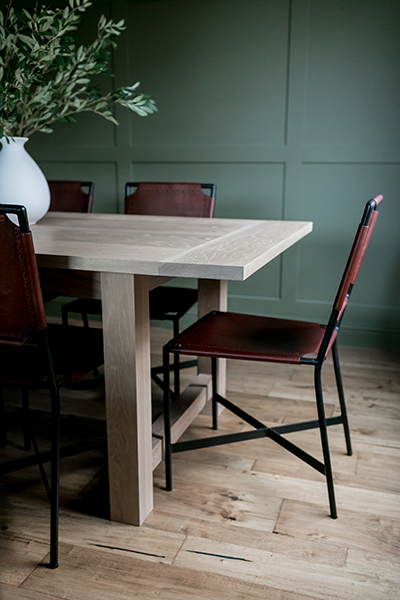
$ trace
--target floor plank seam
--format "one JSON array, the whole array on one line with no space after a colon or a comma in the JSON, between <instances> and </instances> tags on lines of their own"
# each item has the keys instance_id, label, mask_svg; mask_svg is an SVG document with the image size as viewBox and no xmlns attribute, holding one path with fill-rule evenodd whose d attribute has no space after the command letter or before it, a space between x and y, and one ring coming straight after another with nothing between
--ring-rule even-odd
<instances>
[{"instance_id":1,"label":"floor plank seam","mask_svg":"<svg viewBox=\"0 0 400 600\"><path fill-rule=\"evenodd\" d=\"M188 535L186 534L184 539L181 544L174 556L172 562L170 563L170 567L173 567L175 562L178 557L178 556L182 550L183 547L188 538Z\"/></svg>"}]
</instances>

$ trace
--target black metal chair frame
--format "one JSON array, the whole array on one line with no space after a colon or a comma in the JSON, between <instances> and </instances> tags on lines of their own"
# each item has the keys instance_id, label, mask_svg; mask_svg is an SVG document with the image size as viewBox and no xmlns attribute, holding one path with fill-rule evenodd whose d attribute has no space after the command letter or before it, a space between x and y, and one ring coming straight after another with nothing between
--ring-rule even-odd
<instances>
[{"instance_id":1,"label":"black metal chair frame","mask_svg":"<svg viewBox=\"0 0 400 600\"><path fill-rule=\"evenodd\" d=\"M51 351L47 329L35 331L34 341L27 340L24 344L24 348L33 348L42 353L43 362L46 366L47 382L42 380L38 383L37 387L48 389L50 394L51 420L51 447L49 451L39 452L35 437L29 419L29 389L36 386L15 382L22 390L24 429L24 442L25 448L30 449L31 439L34 447L34 454L0 464L0 475L9 473L35 465L39 467L50 503L50 561L49 566L53 569L58 567L59 508L59 492L60 458L72 456L106 444L106 437L96 439L66 446L60 449L60 388L67 386L73 381L72 376L57 376L54 369ZM26 210L24 206L2 204L0 208L0 214L13 214L17 216L21 234L30 233ZM6 446L7 442L5 409L2 383L0 381L0 415L2 419L2 426L0 430L0 446ZM44 462L51 462L51 479L49 484L43 466Z\"/></svg>"},{"instance_id":2,"label":"black metal chair frame","mask_svg":"<svg viewBox=\"0 0 400 600\"><path fill-rule=\"evenodd\" d=\"M91 199L88 209L88 213L92 211L92 207L94 191L94 182L91 181L87 182L82 181L81 184L81 188L85 188L86 187L88 188L87 192Z\"/></svg>"},{"instance_id":3,"label":"black metal chair frame","mask_svg":"<svg viewBox=\"0 0 400 600\"><path fill-rule=\"evenodd\" d=\"M178 339L173 339L163 347L164 380L166 384L164 388L165 460L166 476L166 491L172 491L172 453L265 437L269 438L308 464L326 477L330 510L330 517L337 519L337 512L327 431L327 427L342 424L344 432L347 454L352 455L351 442L336 339L353 286L352 282L344 292L341 289L347 272L351 269L352 250L325 332L317 357L300 357L300 364L314 366L314 383L318 419L309 421L269 427L219 394L217 390L217 363L218 351L213 356L210 352L212 368L212 430L218 430L218 403L222 405L254 428L254 430L173 443L171 439L171 414L169 384L169 355L182 353ZM325 417L321 376L322 367L330 350L332 350L333 363L341 413L333 417ZM323 455L323 463L285 438L283 434L319 428ZM359 227L359 231L370 223L371 215L375 213L373 226L377 217L379 200L372 199L367 204ZM214 310L184 331L182 336L194 329L213 314L222 314ZM372 229L368 235L364 253L371 234ZM364 255L362 252L360 263Z\"/></svg>"}]
</instances>

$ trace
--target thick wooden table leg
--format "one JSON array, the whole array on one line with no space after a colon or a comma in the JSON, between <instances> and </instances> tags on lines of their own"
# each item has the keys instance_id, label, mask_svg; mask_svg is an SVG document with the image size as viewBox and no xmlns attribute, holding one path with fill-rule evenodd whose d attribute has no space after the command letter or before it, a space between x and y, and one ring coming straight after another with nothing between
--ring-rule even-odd
<instances>
[{"instance_id":1,"label":"thick wooden table leg","mask_svg":"<svg viewBox=\"0 0 400 600\"><path fill-rule=\"evenodd\" d=\"M227 281L202 279L198 280L198 317L201 317L213 310L227 311ZM218 393L224 396L226 391L226 359L218 359ZM211 360L207 358L203 358L199 357L198 362L198 373L211 373ZM209 403L202 412L210 415L210 403Z\"/></svg>"},{"instance_id":2,"label":"thick wooden table leg","mask_svg":"<svg viewBox=\"0 0 400 600\"><path fill-rule=\"evenodd\" d=\"M149 312L148 296L149 282L146 276L124 274L102 273L101 280L102 292L105 357L106 412L107 424L109 477L111 519L140 526L153 508L152 451L150 357Z\"/></svg>"}]
</instances>

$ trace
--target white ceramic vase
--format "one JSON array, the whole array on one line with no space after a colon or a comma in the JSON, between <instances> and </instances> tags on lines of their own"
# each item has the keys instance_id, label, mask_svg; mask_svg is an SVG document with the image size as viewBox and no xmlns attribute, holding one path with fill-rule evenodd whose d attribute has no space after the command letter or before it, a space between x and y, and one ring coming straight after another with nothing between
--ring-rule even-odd
<instances>
[{"instance_id":1,"label":"white ceramic vase","mask_svg":"<svg viewBox=\"0 0 400 600\"><path fill-rule=\"evenodd\" d=\"M30 225L34 225L38 221L48 212L50 204L50 190L46 179L42 171L23 146L29 139L25 137L17 137L9 138L9 143L5 137L4 137L0 139L2 146L0 153L0 203L5 204L11 204L24 205L27 210Z\"/></svg>"}]
</instances>

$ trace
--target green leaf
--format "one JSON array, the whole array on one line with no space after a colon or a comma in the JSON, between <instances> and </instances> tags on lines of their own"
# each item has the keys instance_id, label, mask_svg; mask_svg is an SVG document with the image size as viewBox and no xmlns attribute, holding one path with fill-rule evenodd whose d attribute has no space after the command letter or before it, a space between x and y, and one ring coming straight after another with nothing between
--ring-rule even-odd
<instances>
[{"instance_id":1,"label":"green leaf","mask_svg":"<svg viewBox=\"0 0 400 600\"><path fill-rule=\"evenodd\" d=\"M119 122L110 114L103 113L103 115L107 120L112 122L113 124L118 126L119 124Z\"/></svg>"},{"instance_id":2,"label":"green leaf","mask_svg":"<svg viewBox=\"0 0 400 600\"><path fill-rule=\"evenodd\" d=\"M140 108L136 106L130 106L131 110L135 112L141 116L147 116L147 113L143 110Z\"/></svg>"},{"instance_id":3,"label":"green leaf","mask_svg":"<svg viewBox=\"0 0 400 600\"><path fill-rule=\"evenodd\" d=\"M30 46L34 45L35 42L34 41L32 38L22 34L18 33L17 36L21 41L29 45Z\"/></svg>"},{"instance_id":4,"label":"green leaf","mask_svg":"<svg viewBox=\"0 0 400 600\"><path fill-rule=\"evenodd\" d=\"M140 82L136 82L135 84L129 87L125 88L126 89L132 91L138 88L140 84Z\"/></svg>"}]
</instances>

